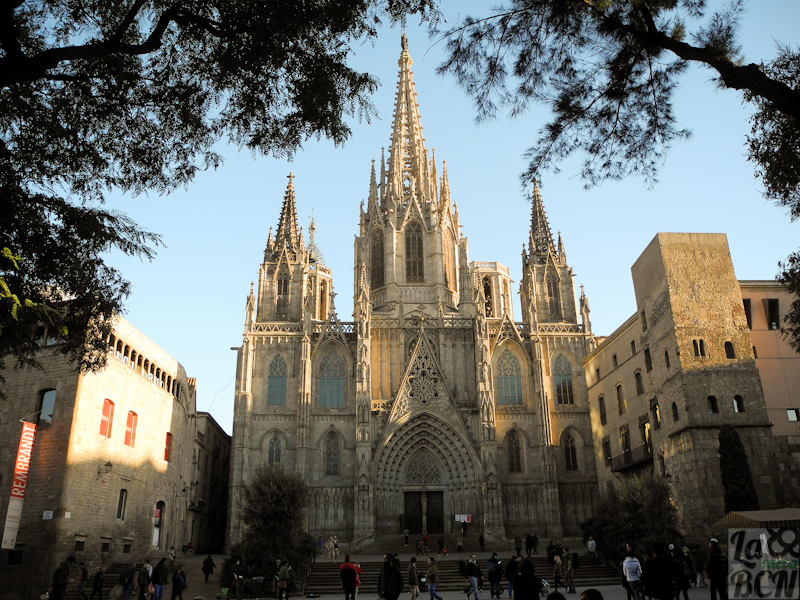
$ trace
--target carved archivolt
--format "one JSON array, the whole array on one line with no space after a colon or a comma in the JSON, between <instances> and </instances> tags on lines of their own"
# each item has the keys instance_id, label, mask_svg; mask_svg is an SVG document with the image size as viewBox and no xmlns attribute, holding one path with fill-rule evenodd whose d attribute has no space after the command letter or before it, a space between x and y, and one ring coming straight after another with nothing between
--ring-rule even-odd
<instances>
[{"instance_id":1,"label":"carved archivolt","mask_svg":"<svg viewBox=\"0 0 800 600\"><path fill-rule=\"evenodd\" d=\"M427 451L419 451L409 462L405 480L407 484L441 484L442 480L441 475L433 458Z\"/></svg>"}]
</instances>

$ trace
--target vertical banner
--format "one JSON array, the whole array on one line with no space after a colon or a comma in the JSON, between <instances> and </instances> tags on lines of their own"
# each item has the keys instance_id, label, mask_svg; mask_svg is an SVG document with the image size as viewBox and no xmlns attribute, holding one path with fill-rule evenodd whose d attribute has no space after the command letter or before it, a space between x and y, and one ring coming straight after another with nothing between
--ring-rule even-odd
<instances>
[{"instance_id":1,"label":"vertical banner","mask_svg":"<svg viewBox=\"0 0 800 600\"><path fill-rule=\"evenodd\" d=\"M36 438L37 425L24 421L16 459L14 466L14 474L11 486L11 490L1 549L14 550L22 512L22 508L28 482L30 466Z\"/></svg>"}]
</instances>

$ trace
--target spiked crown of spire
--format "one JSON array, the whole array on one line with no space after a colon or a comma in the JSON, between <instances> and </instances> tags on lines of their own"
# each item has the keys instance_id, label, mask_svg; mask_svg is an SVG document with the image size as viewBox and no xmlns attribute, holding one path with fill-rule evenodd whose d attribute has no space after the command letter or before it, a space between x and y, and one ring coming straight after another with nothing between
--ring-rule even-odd
<instances>
[{"instance_id":1,"label":"spiked crown of spire","mask_svg":"<svg viewBox=\"0 0 800 600\"><path fill-rule=\"evenodd\" d=\"M551 254L556 257L556 251L543 203L540 191L538 187L538 182L535 178L532 197L532 209L530 235L529 252L531 256Z\"/></svg>"},{"instance_id":2,"label":"spiked crown of spire","mask_svg":"<svg viewBox=\"0 0 800 600\"><path fill-rule=\"evenodd\" d=\"M290 172L288 178L289 180L285 194L277 230L274 242L274 251L279 252L284 248L295 255L301 249L300 236L298 228L295 192L293 184L293 173Z\"/></svg>"}]
</instances>

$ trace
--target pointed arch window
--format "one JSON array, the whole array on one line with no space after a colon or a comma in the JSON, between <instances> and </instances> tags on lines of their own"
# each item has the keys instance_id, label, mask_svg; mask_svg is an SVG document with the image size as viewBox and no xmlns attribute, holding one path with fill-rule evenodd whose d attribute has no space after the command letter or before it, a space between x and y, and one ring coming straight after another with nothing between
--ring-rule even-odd
<instances>
[{"instance_id":1,"label":"pointed arch window","mask_svg":"<svg viewBox=\"0 0 800 600\"><path fill-rule=\"evenodd\" d=\"M287 268L284 266L279 270L276 282L276 320L284 320L288 319L288 306L290 281L289 272Z\"/></svg>"},{"instance_id":2,"label":"pointed arch window","mask_svg":"<svg viewBox=\"0 0 800 600\"><path fill-rule=\"evenodd\" d=\"M268 465L280 464L281 460L281 441L278 435L274 435L269 443L268 450Z\"/></svg>"},{"instance_id":3,"label":"pointed arch window","mask_svg":"<svg viewBox=\"0 0 800 600\"><path fill-rule=\"evenodd\" d=\"M554 362L553 369L556 391L557 404L561 405L574 404L574 395L572 381L572 365L565 355L559 353Z\"/></svg>"},{"instance_id":4,"label":"pointed arch window","mask_svg":"<svg viewBox=\"0 0 800 600\"><path fill-rule=\"evenodd\" d=\"M419 283L424 282L424 265L423 242L423 234L421 225L416 221L412 221L406 226L405 237L406 265L406 283Z\"/></svg>"},{"instance_id":5,"label":"pointed arch window","mask_svg":"<svg viewBox=\"0 0 800 600\"><path fill-rule=\"evenodd\" d=\"M444 271L446 286L452 291L456 291L457 287L453 234L447 229L443 232L443 253Z\"/></svg>"},{"instance_id":6,"label":"pointed arch window","mask_svg":"<svg viewBox=\"0 0 800 600\"><path fill-rule=\"evenodd\" d=\"M339 475L339 457L340 449L338 440L335 436L331 435L325 443L325 475Z\"/></svg>"},{"instance_id":7,"label":"pointed arch window","mask_svg":"<svg viewBox=\"0 0 800 600\"><path fill-rule=\"evenodd\" d=\"M384 242L384 235L382 229L376 228L371 236L370 245L370 283L372 290L384 286L384 261L385 257Z\"/></svg>"},{"instance_id":8,"label":"pointed arch window","mask_svg":"<svg viewBox=\"0 0 800 600\"><path fill-rule=\"evenodd\" d=\"M496 372L497 404L509 406L522 405L522 383L521 370L519 361L507 347L502 353L497 363Z\"/></svg>"},{"instance_id":9,"label":"pointed arch window","mask_svg":"<svg viewBox=\"0 0 800 600\"><path fill-rule=\"evenodd\" d=\"M286 400L286 390L287 368L286 362L281 355L276 355L270 363L268 377L268 383L267 406L285 406Z\"/></svg>"},{"instance_id":10,"label":"pointed arch window","mask_svg":"<svg viewBox=\"0 0 800 600\"><path fill-rule=\"evenodd\" d=\"M521 446L518 434L512 431L509 435L509 441L507 446L508 458L508 468L510 473L522 473L521 452Z\"/></svg>"},{"instance_id":11,"label":"pointed arch window","mask_svg":"<svg viewBox=\"0 0 800 600\"><path fill-rule=\"evenodd\" d=\"M323 280L320 286L320 292L319 311L318 318L323 321L327 320L328 312L329 288L327 281Z\"/></svg>"},{"instance_id":12,"label":"pointed arch window","mask_svg":"<svg viewBox=\"0 0 800 600\"><path fill-rule=\"evenodd\" d=\"M571 434L568 433L564 436L562 444L564 448L566 468L567 471L578 471L576 446L575 441Z\"/></svg>"},{"instance_id":13,"label":"pointed arch window","mask_svg":"<svg viewBox=\"0 0 800 600\"><path fill-rule=\"evenodd\" d=\"M489 318L494 316L493 311L493 302L492 287L490 278L488 276L483 278L483 290L485 306L485 316Z\"/></svg>"},{"instance_id":14,"label":"pointed arch window","mask_svg":"<svg viewBox=\"0 0 800 600\"><path fill-rule=\"evenodd\" d=\"M344 383L345 369L343 360L336 352L332 350L325 355L320 364L318 380L318 394L320 407L344 407Z\"/></svg>"},{"instance_id":15,"label":"pointed arch window","mask_svg":"<svg viewBox=\"0 0 800 600\"><path fill-rule=\"evenodd\" d=\"M549 313L551 318L561 318L561 306L559 284L558 276L551 270L546 277Z\"/></svg>"}]
</instances>

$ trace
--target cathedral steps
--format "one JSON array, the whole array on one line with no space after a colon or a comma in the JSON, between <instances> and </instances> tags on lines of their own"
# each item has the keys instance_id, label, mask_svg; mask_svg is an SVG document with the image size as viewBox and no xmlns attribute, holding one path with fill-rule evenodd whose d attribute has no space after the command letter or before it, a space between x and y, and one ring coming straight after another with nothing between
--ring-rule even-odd
<instances>
[{"instance_id":1,"label":"cathedral steps","mask_svg":"<svg viewBox=\"0 0 800 600\"><path fill-rule=\"evenodd\" d=\"M330 562L324 557L319 557L311 572L305 592L317 594L341 593L341 581L339 568L344 557L340 556L336 561ZM615 569L606 565L590 565L590 558L581 556L584 561L575 574L576 587L583 589L604 585L616 585L621 580ZM439 568L439 583L436 591L460 591L464 586L464 578L458 573L458 555L438 556L434 555ZM377 554L351 556L351 561L360 563L362 570L359 592L376 593L378 576L382 566L382 556ZM533 556L537 575L547 580L552 584L552 568L545 556ZM411 554L407 551L398 554L401 561L401 569L405 581ZM486 552L474 552L478 558L478 562L486 578L486 564L492 553ZM427 557L421 556L417 559L418 573L423 574L427 569ZM510 552L503 552L501 558L510 556ZM484 590L488 590L488 583L484 583ZM462 553L467 558L467 551ZM408 591L407 584L403 591ZM503 585L507 584L504 578Z\"/></svg>"}]
</instances>

